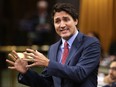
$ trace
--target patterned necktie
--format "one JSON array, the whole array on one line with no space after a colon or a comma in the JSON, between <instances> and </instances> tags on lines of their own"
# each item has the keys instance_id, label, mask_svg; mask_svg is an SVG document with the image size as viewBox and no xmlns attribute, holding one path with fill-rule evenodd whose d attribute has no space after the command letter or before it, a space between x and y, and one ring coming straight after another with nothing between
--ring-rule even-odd
<instances>
[{"instance_id":1,"label":"patterned necktie","mask_svg":"<svg viewBox=\"0 0 116 87\"><path fill-rule=\"evenodd\" d=\"M62 58L62 64L65 64L65 62L69 52L68 44L65 40L64 46L64 50Z\"/></svg>"}]
</instances>

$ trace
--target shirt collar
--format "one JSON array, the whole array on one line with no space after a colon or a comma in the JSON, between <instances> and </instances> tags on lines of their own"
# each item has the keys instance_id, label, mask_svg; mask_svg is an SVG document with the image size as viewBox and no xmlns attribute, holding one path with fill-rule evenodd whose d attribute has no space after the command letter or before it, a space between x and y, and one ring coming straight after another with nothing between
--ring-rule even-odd
<instances>
[{"instance_id":1,"label":"shirt collar","mask_svg":"<svg viewBox=\"0 0 116 87\"><path fill-rule=\"evenodd\" d=\"M77 30L76 32L67 42L69 46L70 49L72 45L72 44L79 32ZM64 48L64 43L66 40L62 38L60 39L62 39L62 43L61 48Z\"/></svg>"}]
</instances>

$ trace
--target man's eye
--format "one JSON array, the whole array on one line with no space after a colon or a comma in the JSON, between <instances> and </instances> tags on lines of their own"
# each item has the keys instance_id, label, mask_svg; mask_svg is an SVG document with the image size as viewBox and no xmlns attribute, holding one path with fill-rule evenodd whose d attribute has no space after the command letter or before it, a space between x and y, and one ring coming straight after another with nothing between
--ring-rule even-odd
<instances>
[{"instance_id":1,"label":"man's eye","mask_svg":"<svg viewBox=\"0 0 116 87\"><path fill-rule=\"evenodd\" d=\"M111 70L115 70L116 72L116 67L110 67Z\"/></svg>"},{"instance_id":2,"label":"man's eye","mask_svg":"<svg viewBox=\"0 0 116 87\"><path fill-rule=\"evenodd\" d=\"M61 21L57 20L56 19L55 23L59 23Z\"/></svg>"},{"instance_id":3,"label":"man's eye","mask_svg":"<svg viewBox=\"0 0 116 87\"><path fill-rule=\"evenodd\" d=\"M69 21L71 19L67 18L64 18L64 21Z\"/></svg>"}]
</instances>

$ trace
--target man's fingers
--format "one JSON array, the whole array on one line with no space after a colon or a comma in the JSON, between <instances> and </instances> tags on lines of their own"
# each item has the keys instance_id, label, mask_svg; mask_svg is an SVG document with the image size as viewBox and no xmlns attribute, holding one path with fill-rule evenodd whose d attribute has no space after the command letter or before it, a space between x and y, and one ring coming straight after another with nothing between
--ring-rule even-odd
<instances>
[{"instance_id":1,"label":"man's fingers","mask_svg":"<svg viewBox=\"0 0 116 87\"><path fill-rule=\"evenodd\" d=\"M26 53L25 51L24 55L28 58L29 57L34 57L36 56L32 53Z\"/></svg>"},{"instance_id":2,"label":"man's fingers","mask_svg":"<svg viewBox=\"0 0 116 87\"><path fill-rule=\"evenodd\" d=\"M12 65L14 65L14 62L7 59L6 58L6 62Z\"/></svg>"},{"instance_id":3,"label":"man's fingers","mask_svg":"<svg viewBox=\"0 0 116 87\"><path fill-rule=\"evenodd\" d=\"M7 58L6 61L7 62L12 65L14 66L8 66L9 69L15 69L14 64L15 63L9 60Z\"/></svg>"},{"instance_id":4,"label":"man's fingers","mask_svg":"<svg viewBox=\"0 0 116 87\"><path fill-rule=\"evenodd\" d=\"M29 65L25 66L28 68L35 66L37 65L34 63Z\"/></svg>"},{"instance_id":5,"label":"man's fingers","mask_svg":"<svg viewBox=\"0 0 116 87\"><path fill-rule=\"evenodd\" d=\"M16 51L13 50L12 52L13 56L15 56L16 59L19 58L19 57Z\"/></svg>"},{"instance_id":6,"label":"man's fingers","mask_svg":"<svg viewBox=\"0 0 116 87\"><path fill-rule=\"evenodd\" d=\"M36 59L32 59L26 58L28 59L22 59L28 62L34 62L35 60Z\"/></svg>"},{"instance_id":7,"label":"man's fingers","mask_svg":"<svg viewBox=\"0 0 116 87\"><path fill-rule=\"evenodd\" d=\"M8 54L9 58L10 58L14 61L16 61L16 59L12 54Z\"/></svg>"},{"instance_id":8,"label":"man's fingers","mask_svg":"<svg viewBox=\"0 0 116 87\"><path fill-rule=\"evenodd\" d=\"M15 67L11 66L7 67L10 69L17 69Z\"/></svg>"},{"instance_id":9,"label":"man's fingers","mask_svg":"<svg viewBox=\"0 0 116 87\"><path fill-rule=\"evenodd\" d=\"M31 49L26 49L26 51L34 54L35 55L36 55L36 51Z\"/></svg>"},{"instance_id":10,"label":"man's fingers","mask_svg":"<svg viewBox=\"0 0 116 87\"><path fill-rule=\"evenodd\" d=\"M27 53L27 55L35 58L35 54L36 56L40 56L44 55L36 50L28 49L25 50L30 53Z\"/></svg>"}]
</instances>

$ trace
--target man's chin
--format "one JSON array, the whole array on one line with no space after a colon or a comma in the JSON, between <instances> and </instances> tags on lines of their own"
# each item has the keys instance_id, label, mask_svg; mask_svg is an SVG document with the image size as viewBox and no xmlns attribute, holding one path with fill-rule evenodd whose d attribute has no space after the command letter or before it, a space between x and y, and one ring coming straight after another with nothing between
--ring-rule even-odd
<instances>
[{"instance_id":1,"label":"man's chin","mask_svg":"<svg viewBox=\"0 0 116 87\"><path fill-rule=\"evenodd\" d=\"M116 80L116 78L112 76L110 76L112 80Z\"/></svg>"},{"instance_id":2,"label":"man's chin","mask_svg":"<svg viewBox=\"0 0 116 87\"><path fill-rule=\"evenodd\" d=\"M71 38L70 37L70 35L62 35L61 37L65 39Z\"/></svg>"},{"instance_id":3,"label":"man's chin","mask_svg":"<svg viewBox=\"0 0 116 87\"><path fill-rule=\"evenodd\" d=\"M116 78L111 78L115 81L116 81Z\"/></svg>"}]
</instances>

